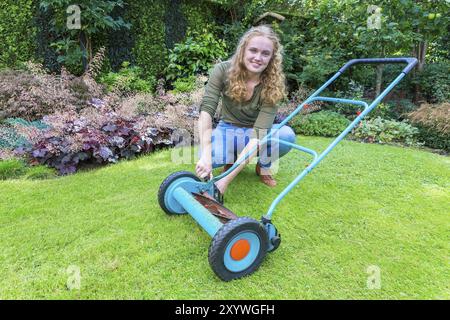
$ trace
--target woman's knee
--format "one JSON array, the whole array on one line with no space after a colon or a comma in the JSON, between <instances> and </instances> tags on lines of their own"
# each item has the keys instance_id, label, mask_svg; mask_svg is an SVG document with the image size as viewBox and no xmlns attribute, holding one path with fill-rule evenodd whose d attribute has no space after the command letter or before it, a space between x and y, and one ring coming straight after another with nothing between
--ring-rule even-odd
<instances>
[{"instance_id":1,"label":"woman's knee","mask_svg":"<svg viewBox=\"0 0 450 320\"><path fill-rule=\"evenodd\" d=\"M295 133L292 128L286 125L285 125L279 129L279 139L292 143L294 143L296 139Z\"/></svg>"},{"instance_id":2,"label":"woman's knee","mask_svg":"<svg viewBox=\"0 0 450 320\"><path fill-rule=\"evenodd\" d=\"M278 139L284 141L291 143L295 143L296 138L295 133L291 127L285 125L281 129L280 127ZM286 145L282 143L279 143L279 152L280 156L282 156L288 153L292 148L291 146Z\"/></svg>"}]
</instances>

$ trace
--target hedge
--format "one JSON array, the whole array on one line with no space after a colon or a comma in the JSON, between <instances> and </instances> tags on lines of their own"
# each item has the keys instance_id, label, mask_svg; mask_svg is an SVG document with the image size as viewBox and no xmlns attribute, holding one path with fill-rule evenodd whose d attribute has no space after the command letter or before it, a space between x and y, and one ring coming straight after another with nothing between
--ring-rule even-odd
<instances>
[{"instance_id":1,"label":"hedge","mask_svg":"<svg viewBox=\"0 0 450 320\"><path fill-rule=\"evenodd\" d=\"M34 58L35 50L35 44L36 28L33 22L34 11L35 5L33 0L2 0L0 3L0 68L8 66L14 66Z\"/></svg>"}]
</instances>

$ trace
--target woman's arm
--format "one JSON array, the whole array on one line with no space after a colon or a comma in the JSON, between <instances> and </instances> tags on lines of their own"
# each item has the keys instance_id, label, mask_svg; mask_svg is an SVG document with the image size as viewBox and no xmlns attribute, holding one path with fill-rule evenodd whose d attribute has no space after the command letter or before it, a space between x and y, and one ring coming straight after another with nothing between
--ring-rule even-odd
<instances>
[{"instance_id":1,"label":"woman's arm","mask_svg":"<svg viewBox=\"0 0 450 320\"><path fill-rule=\"evenodd\" d=\"M199 178L209 178L212 172L212 148L211 144L212 130L212 121L218 105L220 97L224 87L224 81L225 74L224 67L225 67L223 63L218 63L214 68L211 73L209 80L205 88L205 92L200 107L200 116L198 122L198 130L199 128L201 155L196 167L196 173Z\"/></svg>"},{"instance_id":2,"label":"woman's arm","mask_svg":"<svg viewBox=\"0 0 450 320\"><path fill-rule=\"evenodd\" d=\"M211 115L207 112L201 111L199 119L198 124L200 143L201 156L196 166L196 173L198 177L202 178L206 178L210 176L212 171L212 145L211 141L212 133L212 120Z\"/></svg>"}]
</instances>

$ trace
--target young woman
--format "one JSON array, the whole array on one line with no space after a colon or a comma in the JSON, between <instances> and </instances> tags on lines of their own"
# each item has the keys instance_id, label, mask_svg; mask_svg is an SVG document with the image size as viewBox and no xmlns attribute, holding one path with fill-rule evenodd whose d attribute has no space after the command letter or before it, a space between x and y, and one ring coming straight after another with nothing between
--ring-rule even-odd
<instances>
[{"instance_id":1,"label":"young woman","mask_svg":"<svg viewBox=\"0 0 450 320\"><path fill-rule=\"evenodd\" d=\"M258 26L250 29L243 35L231 60L220 63L215 66L210 76L200 108L199 126L201 155L196 167L196 174L201 178L209 178L213 168L224 166L224 170L229 169L235 161L243 157L256 146L272 127L277 111L277 103L285 97L285 77L282 70L282 47L278 37L269 26ZM270 170L271 163L278 158L286 154L290 149L284 145L272 142L262 146L253 152L247 160L225 177L216 182L216 187L222 196L228 186L241 170L259 153L259 157L255 172L260 176L262 182L271 187L275 186L276 182ZM291 142L295 142L295 134L289 126L283 126L274 137ZM217 127L212 132L212 120L222 96L222 105L220 121Z\"/></svg>"}]
</instances>

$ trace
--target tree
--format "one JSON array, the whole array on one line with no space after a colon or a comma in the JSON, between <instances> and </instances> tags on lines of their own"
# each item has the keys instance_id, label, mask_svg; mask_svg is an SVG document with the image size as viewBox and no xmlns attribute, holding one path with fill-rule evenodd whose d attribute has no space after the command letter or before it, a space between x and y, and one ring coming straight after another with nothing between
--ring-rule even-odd
<instances>
[{"instance_id":1,"label":"tree","mask_svg":"<svg viewBox=\"0 0 450 320\"><path fill-rule=\"evenodd\" d=\"M76 5L72 5L72 0L42 0L40 3L40 8L45 11L51 10L53 14L52 18L49 22L53 30L60 35L60 40L50 44L59 52L58 62L65 64L73 69L78 70L81 65L82 60L86 61L82 67L84 72L93 57L93 40L95 36L107 30L118 30L122 28L130 28L131 24L125 22L121 17L114 18L110 15L116 7L123 8L124 4L122 0L105 1L97 0L79 0Z\"/></svg>"},{"instance_id":2,"label":"tree","mask_svg":"<svg viewBox=\"0 0 450 320\"><path fill-rule=\"evenodd\" d=\"M430 46L436 41L448 33L450 17L447 12L450 12L450 1L444 0L429 0L425 1L411 0L402 0L397 3L392 5L394 12L397 16L399 21L401 21L400 25L404 32L408 33L410 41L409 46L412 53L418 60L418 65L416 70L416 74L422 73L427 60L427 53ZM419 100L420 86L416 83L415 92L415 101Z\"/></svg>"}]
</instances>

